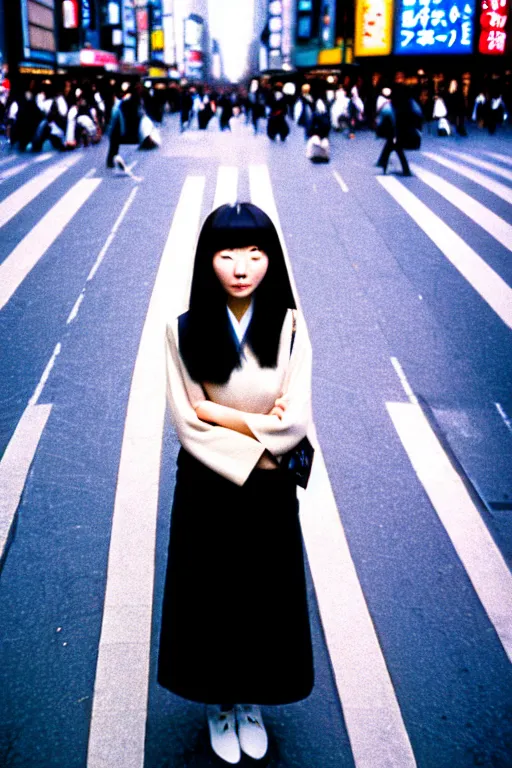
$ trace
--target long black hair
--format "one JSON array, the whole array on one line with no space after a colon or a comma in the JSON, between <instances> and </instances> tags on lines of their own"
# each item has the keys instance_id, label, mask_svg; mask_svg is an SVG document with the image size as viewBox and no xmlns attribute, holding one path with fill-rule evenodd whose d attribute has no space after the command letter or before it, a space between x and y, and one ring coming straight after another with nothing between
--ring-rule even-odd
<instances>
[{"instance_id":1,"label":"long black hair","mask_svg":"<svg viewBox=\"0 0 512 768\"><path fill-rule=\"evenodd\" d=\"M268 255L268 266L266 274L253 294L253 316L245 338L262 367L272 368L276 366L280 335L287 309L296 307L280 241L274 225L268 215L252 203L238 203L233 205L222 205L207 217L200 232L195 258L190 297L189 310L180 326L179 349L190 376L198 382L226 383L234 369L241 366L240 353L230 329L230 321L226 310L227 296L213 268L213 255L221 250L256 246Z\"/></svg>"}]
</instances>

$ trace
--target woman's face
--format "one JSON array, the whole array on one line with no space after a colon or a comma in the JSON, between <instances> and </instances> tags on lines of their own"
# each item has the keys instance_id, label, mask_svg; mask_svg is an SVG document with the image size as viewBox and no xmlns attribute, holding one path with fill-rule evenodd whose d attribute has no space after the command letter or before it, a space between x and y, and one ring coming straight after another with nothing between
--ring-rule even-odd
<instances>
[{"instance_id":1,"label":"woman's face","mask_svg":"<svg viewBox=\"0 0 512 768\"><path fill-rule=\"evenodd\" d=\"M225 292L231 297L244 298L251 296L263 279L267 271L268 265L268 256L255 245L242 248L230 249L224 249L215 253L213 257L213 268Z\"/></svg>"}]
</instances>

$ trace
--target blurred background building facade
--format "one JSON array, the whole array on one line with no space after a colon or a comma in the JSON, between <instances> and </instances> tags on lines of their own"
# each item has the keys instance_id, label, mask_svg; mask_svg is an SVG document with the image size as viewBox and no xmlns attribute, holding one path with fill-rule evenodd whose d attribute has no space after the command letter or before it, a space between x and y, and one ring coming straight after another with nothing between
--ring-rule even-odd
<instances>
[{"instance_id":1,"label":"blurred background building facade","mask_svg":"<svg viewBox=\"0 0 512 768\"><path fill-rule=\"evenodd\" d=\"M139 74L211 82L237 82L266 70L288 72L317 67L359 66L368 69L420 70L426 68L509 69L512 53L511 0L0 0L0 63L4 76L15 77L19 74L50 74L76 69L132 75Z\"/></svg>"}]
</instances>

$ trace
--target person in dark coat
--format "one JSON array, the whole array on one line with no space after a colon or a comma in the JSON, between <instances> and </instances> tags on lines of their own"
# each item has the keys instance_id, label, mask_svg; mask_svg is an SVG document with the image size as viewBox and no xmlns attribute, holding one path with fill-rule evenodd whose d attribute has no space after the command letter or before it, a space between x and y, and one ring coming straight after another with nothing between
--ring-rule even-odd
<instances>
[{"instance_id":1,"label":"person in dark coat","mask_svg":"<svg viewBox=\"0 0 512 768\"><path fill-rule=\"evenodd\" d=\"M44 118L44 114L38 107L32 90L28 89L25 91L20 91L19 94L13 96L8 106L7 115L7 134L11 148L18 144L21 151L25 151L27 147L32 141L38 127Z\"/></svg>"},{"instance_id":2,"label":"person in dark coat","mask_svg":"<svg viewBox=\"0 0 512 768\"><path fill-rule=\"evenodd\" d=\"M309 130L314 110L314 102L311 93L311 87L308 82L301 86L301 95L295 107L295 112L298 125L304 128L304 134L306 141L309 137Z\"/></svg>"},{"instance_id":3,"label":"person in dark coat","mask_svg":"<svg viewBox=\"0 0 512 768\"><path fill-rule=\"evenodd\" d=\"M319 139L324 139L328 138L331 128L331 121L329 112L326 103L321 99L317 99L314 105L314 109L311 118L308 123L306 130L307 139L317 135Z\"/></svg>"},{"instance_id":4,"label":"person in dark coat","mask_svg":"<svg viewBox=\"0 0 512 768\"><path fill-rule=\"evenodd\" d=\"M283 143L289 134L289 126L286 118L288 107L282 90L282 85L277 82L270 104L270 113L267 124L267 136L274 141L278 135Z\"/></svg>"},{"instance_id":5,"label":"person in dark coat","mask_svg":"<svg viewBox=\"0 0 512 768\"><path fill-rule=\"evenodd\" d=\"M403 176L412 176L404 150L404 144L406 144L414 123L407 92L401 86L396 85L392 92L390 104L382 107L380 114L379 135L387 139L376 165L382 168L385 175L391 153L395 151L400 159Z\"/></svg>"},{"instance_id":6,"label":"person in dark coat","mask_svg":"<svg viewBox=\"0 0 512 768\"><path fill-rule=\"evenodd\" d=\"M259 86L258 81L255 80L251 85L249 93L247 98L248 108L255 135L258 133L258 126L259 120L265 117L266 109L266 103L264 91Z\"/></svg>"},{"instance_id":7,"label":"person in dark coat","mask_svg":"<svg viewBox=\"0 0 512 768\"><path fill-rule=\"evenodd\" d=\"M201 91L199 93L198 118L198 126L200 130L206 130L213 115L212 103L210 93Z\"/></svg>"},{"instance_id":8,"label":"person in dark coat","mask_svg":"<svg viewBox=\"0 0 512 768\"><path fill-rule=\"evenodd\" d=\"M126 171L124 160L119 155L120 144L138 144L143 149L145 144L140 142L140 124L145 115L142 99L142 86L139 82L125 89L123 97L112 112L110 130L110 141L106 164L108 168L118 167ZM150 141L146 148L150 148Z\"/></svg>"},{"instance_id":9,"label":"person in dark coat","mask_svg":"<svg viewBox=\"0 0 512 768\"><path fill-rule=\"evenodd\" d=\"M254 759L263 758L268 742L259 705L278 705L304 700L312 691L314 675L303 553L295 479L279 465L279 458L303 440L311 422L311 350L303 317L296 307L279 238L271 219L251 202L221 206L208 216L200 233L195 258L188 311L166 324L167 388L170 411L182 447L178 455L159 645L158 683L185 699L207 704L207 719L213 751L228 763L238 763L242 751Z\"/></svg>"},{"instance_id":10,"label":"person in dark coat","mask_svg":"<svg viewBox=\"0 0 512 768\"><path fill-rule=\"evenodd\" d=\"M448 92L446 98L446 105L448 112L448 120L455 125L458 135L465 137L468 135L465 126L466 104L461 85L458 80L454 79L449 84Z\"/></svg>"},{"instance_id":11,"label":"person in dark coat","mask_svg":"<svg viewBox=\"0 0 512 768\"><path fill-rule=\"evenodd\" d=\"M189 127L193 105L193 97L189 88L183 87L180 97L180 129L183 133L186 127Z\"/></svg>"},{"instance_id":12,"label":"person in dark coat","mask_svg":"<svg viewBox=\"0 0 512 768\"><path fill-rule=\"evenodd\" d=\"M230 121L233 116L233 101L230 94L226 92L223 92L218 102L218 107L220 110L219 123L221 131L227 130L231 130Z\"/></svg>"}]
</instances>

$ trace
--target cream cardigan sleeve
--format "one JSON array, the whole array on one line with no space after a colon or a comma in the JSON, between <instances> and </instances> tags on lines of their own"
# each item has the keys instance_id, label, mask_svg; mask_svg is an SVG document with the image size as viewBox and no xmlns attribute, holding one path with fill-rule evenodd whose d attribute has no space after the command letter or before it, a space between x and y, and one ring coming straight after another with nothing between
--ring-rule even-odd
<instances>
[{"instance_id":1,"label":"cream cardigan sleeve","mask_svg":"<svg viewBox=\"0 0 512 768\"><path fill-rule=\"evenodd\" d=\"M211 469L237 485L243 485L266 449L262 442L227 428L207 423L198 418L194 409L205 397L201 386L190 377L179 353L178 340L178 319L166 326L166 364L168 401L173 421L181 444L192 455Z\"/></svg>"},{"instance_id":2,"label":"cream cardigan sleeve","mask_svg":"<svg viewBox=\"0 0 512 768\"><path fill-rule=\"evenodd\" d=\"M312 419L311 393L312 371L312 352L304 319L300 311L296 310L297 325L293 349L289 362L283 393L289 399L282 420L275 416L253 413L246 413L244 418L250 429L260 443L276 458L294 448L307 433ZM289 310L283 333L284 354L289 356L292 322L292 314Z\"/></svg>"}]
</instances>

